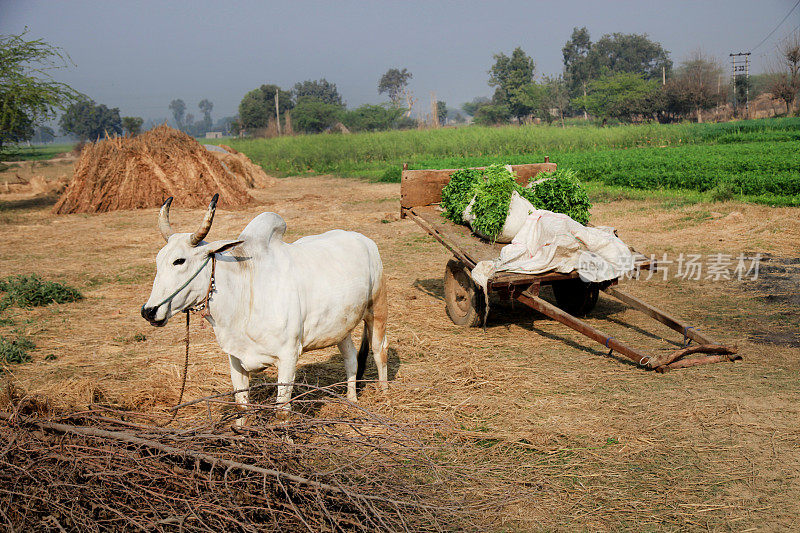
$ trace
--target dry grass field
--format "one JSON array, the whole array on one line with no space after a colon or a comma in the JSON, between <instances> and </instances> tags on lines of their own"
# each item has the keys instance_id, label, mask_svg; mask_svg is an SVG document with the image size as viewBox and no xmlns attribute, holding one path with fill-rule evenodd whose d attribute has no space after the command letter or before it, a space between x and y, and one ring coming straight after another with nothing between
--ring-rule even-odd
<instances>
[{"instance_id":1,"label":"dry grass field","mask_svg":"<svg viewBox=\"0 0 800 533\"><path fill-rule=\"evenodd\" d=\"M361 395L362 405L402 422L436 422L436 438L454 444L451 452L486 472L480 483L468 487L475 495L514 494L473 519L496 531L671 531L678 530L787 531L800 529L800 209L729 203L683 205L680 201L607 199L593 206L593 223L617 226L622 239L647 254L765 254L758 282L661 279L622 282L624 289L694 324L723 342L738 345L743 361L682 369L662 375L643 371L562 325L519 306L495 305L486 330L455 327L444 313L442 274L450 254L410 220L399 220L399 185L315 177L281 179L273 189L251 191L258 204L237 211L218 211L209 239L232 238L258 213L273 210L287 219L288 240L338 227L361 232L378 242L390 284L390 391L385 397L369 385ZM87 298L75 303L12 312L16 327L36 342L32 362L12 367L5 377L21 393L47 400L54 409L80 410L93 403L147 411L163 411L176 403L181 380L183 324L179 317L157 330L139 317L139 308L149 294L155 255L163 243L156 226L156 209L88 215L52 215L54 196L0 195L0 272L4 275L35 273L79 288ZM589 323L622 340L657 351L676 346L681 336L603 295ZM210 328L194 320L186 400L231 388L227 359L217 346ZM324 386L345 379L340 356L334 348L303 355L297 379ZM172 206L172 224L178 231L194 229L203 212ZM204 407L181 411L180 421L206 417ZM266 371L262 379L275 380L275 372ZM376 377L370 360L367 378Z\"/></svg>"}]
</instances>

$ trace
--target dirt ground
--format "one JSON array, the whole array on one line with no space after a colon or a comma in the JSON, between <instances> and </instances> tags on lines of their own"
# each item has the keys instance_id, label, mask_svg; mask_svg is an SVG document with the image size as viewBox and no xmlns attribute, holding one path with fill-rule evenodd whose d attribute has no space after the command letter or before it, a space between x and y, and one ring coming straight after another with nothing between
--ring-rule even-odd
<instances>
[{"instance_id":1,"label":"dirt ground","mask_svg":"<svg viewBox=\"0 0 800 533\"><path fill-rule=\"evenodd\" d=\"M495 306L486 331L453 326L444 312L442 273L450 254L410 220L399 220L399 185L317 177L281 179L273 189L251 191L259 204L238 211L218 211L209 239L234 238L252 217L265 210L279 212L288 223L288 240L338 227L361 232L378 242L390 284L390 391L385 397L369 386L360 397L365 406L403 421L439 420L442 438L468 444L469 459L491 467L484 484L471 488L478 494L509 485L520 496L481 516L498 530L689 530L784 531L800 528L800 301L800 210L730 203L684 205L679 201L606 201L593 206L593 223L617 226L620 237L640 251L675 260L681 254L763 254L758 281L683 280L658 274L647 280L622 282L622 288L682 318L725 343L737 344L744 360L654 374L607 353L603 347L552 320L520 307ZM175 319L162 329L151 328L138 314L149 294L156 252L164 244L156 226L156 209L58 217L49 213L56 197L0 194L0 271L4 275L31 273L79 287L87 298L76 303L10 312L16 324L2 327L4 335L15 329L32 337L37 346L31 363L16 366L5 376L19 389L61 408L80 409L96 401L126 409L163 410L176 403L181 378L183 322ZM588 323L614 336L653 351L675 348L681 336L603 295ZM186 399L231 389L227 360L207 327L192 322L192 351ZM345 379L340 356L334 348L303 355L297 379L323 385ZM173 228L193 230L203 212L172 208ZM181 417L204 416L203 410L187 411ZM266 371L263 379L275 380L275 371ZM376 377L371 362L366 377Z\"/></svg>"}]
</instances>

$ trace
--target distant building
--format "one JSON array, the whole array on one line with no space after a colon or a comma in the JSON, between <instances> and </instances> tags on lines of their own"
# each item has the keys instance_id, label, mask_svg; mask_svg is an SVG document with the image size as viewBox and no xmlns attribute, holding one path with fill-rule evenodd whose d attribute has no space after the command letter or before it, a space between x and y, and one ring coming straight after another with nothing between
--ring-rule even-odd
<instances>
[{"instance_id":1,"label":"distant building","mask_svg":"<svg viewBox=\"0 0 800 533\"><path fill-rule=\"evenodd\" d=\"M209 131L205 133L205 138L208 139L218 139L223 137L223 133L218 131Z\"/></svg>"}]
</instances>

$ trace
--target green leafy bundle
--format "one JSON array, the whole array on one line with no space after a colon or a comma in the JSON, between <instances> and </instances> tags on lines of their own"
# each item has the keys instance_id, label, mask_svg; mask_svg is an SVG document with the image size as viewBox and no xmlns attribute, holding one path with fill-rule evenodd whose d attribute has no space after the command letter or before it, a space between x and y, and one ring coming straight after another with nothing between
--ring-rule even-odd
<instances>
[{"instance_id":1,"label":"green leafy bundle","mask_svg":"<svg viewBox=\"0 0 800 533\"><path fill-rule=\"evenodd\" d=\"M462 169L453 173L448 184L443 188L441 205L445 210L444 216L457 224L463 224L463 212L475 194L473 189L481 182L482 174L482 170L472 169Z\"/></svg>"},{"instance_id":2,"label":"green leafy bundle","mask_svg":"<svg viewBox=\"0 0 800 533\"><path fill-rule=\"evenodd\" d=\"M488 236L495 237L500 233L508 216L512 194L515 190L519 191L521 187L516 182L513 174L502 165L492 165L484 171L484 179L478 182L471 191L475 197L475 201L472 207L472 212L475 216L475 220L472 224L472 228L479 233Z\"/></svg>"},{"instance_id":3,"label":"green leafy bundle","mask_svg":"<svg viewBox=\"0 0 800 533\"><path fill-rule=\"evenodd\" d=\"M529 201L537 208L565 214L585 226L589 220L591 204L586 192L580 184L576 172L570 169L559 169L543 176L547 178L530 188L521 188L520 194Z\"/></svg>"},{"instance_id":4,"label":"green leafy bundle","mask_svg":"<svg viewBox=\"0 0 800 533\"><path fill-rule=\"evenodd\" d=\"M500 233L507 219L512 194L515 190L537 208L565 214L584 225L588 223L591 205L586 192L581 185L574 170L561 169L546 175L546 179L530 188L524 188L517 183L514 174L501 165L491 165L484 170L472 169L462 169L453 173L450 182L443 188L441 205L444 209L444 216L458 224L464 223L463 216L464 210L474 196L475 200L471 210L476 219L472 223L473 229L481 234L494 237Z\"/></svg>"},{"instance_id":5,"label":"green leafy bundle","mask_svg":"<svg viewBox=\"0 0 800 533\"><path fill-rule=\"evenodd\" d=\"M78 290L60 283L41 280L36 274L11 276L4 280L0 280L0 292L6 293L0 301L0 309L15 305L19 307L31 307L47 305L51 303L63 303L75 301L84 298Z\"/></svg>"}]
</instances>

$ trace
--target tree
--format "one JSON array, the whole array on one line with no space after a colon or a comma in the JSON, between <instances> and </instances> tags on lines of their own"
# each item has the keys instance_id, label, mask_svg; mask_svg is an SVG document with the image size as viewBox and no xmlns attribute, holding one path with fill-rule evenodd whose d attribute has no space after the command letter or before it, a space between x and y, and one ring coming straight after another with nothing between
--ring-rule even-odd
<instances>
[{"instance_id":1,"label":"tree","mask_svg":"<svg viewBox=\"0 0 800 533\"><path fill-rule=\"evenodd\" d=\"M791 112L792 106L798 92L798 85L792 82L788 76L779 76L772 84L770 88L773 97L783 101L786 106L786 112L788 116Z\"/></svg>"},{"instance_id":2,"label":"tree","mask_svg":"<svg viewBox=\"0 0 800 533\"><path fill-rule=\"evenodd\" d=\"M481 125L496 125L508 122L511 117L511 112L507 106L499 104L486 104L479 107L475 113L474 118L474 122Z\"/></svg>"},{"instance_id":3,"label":"tree","mask_svg":"<svg viewBox=\"0 0 800 533\"><path fill-rule=\"evenodd\" d=\"M576 28L562 50L563 60L565 68L565 79L572 97L586 96L589 82L601 76L609 76L619 73L636 73L646 80L660 79L663 73L669 76L672 66L669 54L659 43L651 41L646 35L617 33L604 35L598 42L592 43L587 28Z\"/></svg>"},{"instance_id":4,"label":"tree","mask_svg":"<svg viewBox=\"0 0 800 533\"><path fill-rule=\"evenodd\" d=\"M11 143L17 143L29 140L34 135L34 120L24 111L23 106L17 97L12 93L7 93L2 95L3 99L2 103L3 109L0 119L0 149L0 156L7 151L7 146Z\"/></svg>"},{"instance_id":5,"label":"tree","mask_svg":"<svg viewBox=\"0 0 800 533\"><path fill-rule=\"evenodd\" d=\"M67 85L53 80L48 71L67 67L70 59L60 48L52 46L42 40L25 40L25 33L17 35L0 35L0 157L4 153L9 143L14 143L30 139L34 134L34 126L55 117L57 111L80 99L82 95Z\"/></svg>"},{"instance_id":6,"label":"tree","mask_svg":"<svg viewBox=\"0 0 800 533\"><path fill-rule=\"evenodd\" d=\"M318 133L326 130L338 122L342 112L342 107L338 105L327 103L317 100L305 98L299 102L294 108L292 112L292 119L293 123L298 130L309 133Z\"/></svg>"},{"instance_id":7,"label":"tree","mask_svg":"<svg viewBox=\"0 0 800 533\"><path fill-rule=\"evenodd\" d=\"M459 124L463 124L466 120L464 116L461 112L455 109L448 109L447 120L452 123Z\"/></svg>"},{"instance_id":8,"label":"tree","mask_svg":"<svg viewBox=\"0 0 800 533\"><path fill-rule=\"evenodd\" d=\"M579 28L575 27L571 36L562 49L563 62L564 66L564 77L567 83L571 95L575 97L586 94L586 87L588 83L595 75L593 66L589 60L588 55L592 45L589 33L586 27Z\"/></svg>"},{"instance_id":9,"label":"tree","mask_svg":"<svg viewBox=\"0 0 800 533\"><path fill-rule=\"evenodd\" d=\"M280 88L276 85L266 84L249 92L244 96L239 106L239 115L242 128L267 128L270 119L276 119L275 106L275 94L278 93L279 107L279 114L284 115L286 111L291 110L294 106L291 93Z\"/></svg>"},{"instance_id":10,"label":"tree","mask_svg":"<svg viewBox=\"0 0 800 533\"><path fill-rule=\"evenodd\" d=\"M564 113L569 105L569 92L567 83L562 76L549 77L545 75L544 82L547 89L552 107L558 110L558 114L562 127L564 126Z\"/></svg>"},{"instance_id":11,"label":"tree","mask_svg":"<svg viewBox=\"0 0 800 533\"><path fill-rule=\"evenodd\" d=\"M373 105L365 104L355 109L347 111L342 115L341 120L350 131L379 131L388 130L396 126L396 123L403 114L404 110L391 105Z\"/></svg>"},{"instance_id":12,"label":"tree","mask_svg":"<svg viewBox=\"0 0 800 533\"><path fill-rule=\"evenodd\" d=\"M32 138L33 142L42 143L49 143L53 141L56 135L54 130L47 126L39 126L34 129L36 130Z\"/></svg>"},{"instance_id":13,"label":"tree","mask_svg":"<svg viewBox=\"0 0 800 533\"><path fill-rule=\"evenodd\" d=\"M653 101L650 97L652 93L659 90L658 84L654 81L645 80L641 75L632 73L619 73L592 80L588 85L588 95L577 98L577 104L585 108L593 115L601 119L604 125L610 117L628 121L637 115L651 115L654 111L651 105Z\"/></svg>"},{"instance_id":14,"label":"tree","mask_svg":"<svg viewBox=\"0 0 800 533\"><path fill-rule=\"evenodd\" d=\"M721 88L722 69L717 62L696 51L689 60L684 61L676 71L674 75L664 87L667 109L676 114L685 116L692 112L696 113L698 122L702 122L702 111L716 107L724 98Z\"/></svg>"},{"instance_id":15,"label":"tree","mask_svg":"<svg viewBox=\"0 0 800 533\"><path fill-rule=\"evenodd\" d=\"M391 101L396 107L400 107L404 100L407 108L407 116L409 116L414 102L412 94L407 89L409 80L413 78L412 73L408 72L406 68L401 69L391 68L379 79L378 90L379 94L387 94Z\"/></svg>"},{"instance_id":16,"label":"tree","mask_svg":"<svg viewBox=\"0 0 800 533\"><path fill-rule=\"evenodd\" d=\"M170 102L168 108L172 111L175 122L178 128L182 130L185 124L185 117L186 105L182 99L175 99Z\"/></svg>"},{"instance_id":17,"label":"tree","mask_svg":"<svg viewBox=\"0 0 800 533\"><path fill-rule=\"evenodd\" d=\"M667 75L671 73L672 62L669 58L669 52L663 49L661 44L650 40L646 34L629 34L615 33L610 35L605 35L590 48L586 58L591 70L598 74L629 73L638 74L646 80L661 79L662 71Z\"/></svg>"},{"instance_id":18,"label":"tree","mask_svg":"<svg viewBox=\"0 0 800 533\"><path fill-rule=\"evenodd\" d=\"M493 55L495 62L490 71L489 85L496 88L493 98L493 103L507 106L511 114L519 118L529 114L529 110L519 98L519 92L523 87L532 83L536 63L518 46L510 57L502 53Z\"/></svg>"},{"instance_id":19,"label":"tree","mask_svg":"<svg viewBox=\"0 0 800 533\"><path fill-rule=\"evenodd\" d=\"M552 122L554 118L550 112L552 105L548 87L544 84L533 82L517 90L515 99L520 107L528 110L528 114L534 115L548 122L548 124Z\"/></svg>"},{"instance_id":20,"label":"tree","mask_svg":"<svg viewBox=\"0 0 800 533\"><path fill-rule=\"evenodd\" d=\"M238 126L238 117L233 117L229 116L227 117L223 117L217 120L213 125L211 129L215 131L221 131L225 135L232 133L238 133L237 124Z\"/></svg>"},{"instance_id":21,"label":"tree","mask_svg":"<svg viewBox=\"0 0 800 533\"><path fill-rule=\"evenodd\" d=\"M479 108L484 105L490 104L491 100L486 97L475 97L471 102L467 102L462 104L461 108L466 114L470 116L474 116Z\"/></svg>"},{"instance_id":22,"label":"tree","mask_svg":"<svg viewBox=\"0 0 800 533\"><path fill-rule=\"evenodd\" d=\"M135 136L140 134L143 123L143 119L140 117L134 117L128 116L126 117L122 117L122 126L125 131L131 136Z\"/></svg>"},{"instance_id":23,"label":"tree","mask_svg":"<svg viewBox=\"0 0 800 533\"><path fill-rule=\"evenodd\" d=\"M798 92L800 92L800 33L796 32L778 45L778 54L779 64L788 70L777 75L770 88L774 97L778 98L784 101L787 109L787 115L790 113Z\"/></svg>"},{"instance_id":24,"label":"tree","mask_svg":"<svg viewBox=\"0 0 800 533\"><path fill-rule=\"evenodd\" d=\"M72 134L76 136L82 141L88 140L92 141L102 138L111 133L122 134L122 125L118 108L109 108L104 105L96 105L94 101L86 99L70 105L60 119L59 124L64 134Z\"/></svg>"},{"instance_id":25,"label":"tree","mask_svg":"<svg viewBox=\"0 0 800 533\"><path fill-rule=\"evenodd\" d=\"M293 90L295 101L299 103L303 99L309 99L319 101L328 104L344 107L344 104L335 84L329 82L324 78L316 81L308 80L296 83Z\"/></svg>"},{"instance_id":26,"label":"tree","mask_svg":"<svg viewBox=\"0 0 800 533\"><path fill-rule=\"evenodd\" d=\"M198 103L198 107L203 115L203 126L206 131L211 128L212 124L211 113L213 109L213 104L209 99L203 99Z\"/></svg>"},{"instance_id":27,"label":"tree","mask_svg":"<svg viewBox=\"0 0 800 533\"><path fill-rule=\"evenodd\" d=\"M448 111L445 101L437 101L437 114L438 114L437 118L440 125L444 125L447 119Z\"/></svg>"}]
</instances>

